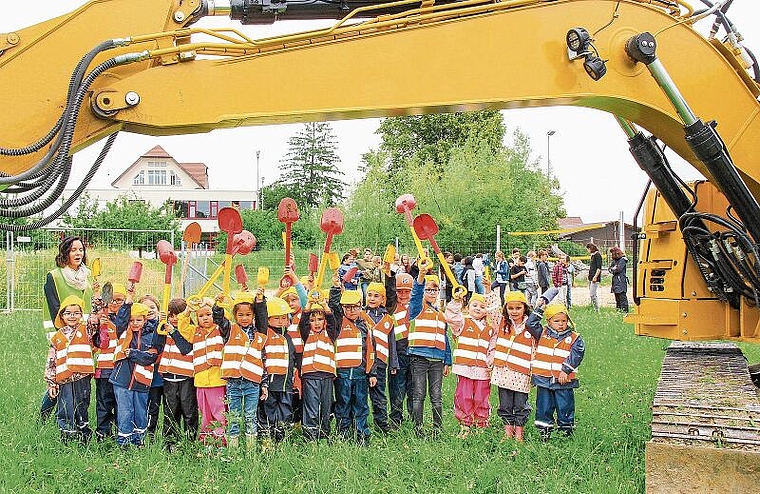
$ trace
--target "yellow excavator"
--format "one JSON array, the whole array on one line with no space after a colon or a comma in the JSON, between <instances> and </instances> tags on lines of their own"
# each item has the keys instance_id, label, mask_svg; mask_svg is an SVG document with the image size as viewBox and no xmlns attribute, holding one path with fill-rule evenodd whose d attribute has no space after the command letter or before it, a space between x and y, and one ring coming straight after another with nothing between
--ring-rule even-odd
<instances>
[{"instance_id":1,"label":"yellow excavator","mask_svg":"<svg viewBox=\"0 0 760 494\"><path fill-rule=\"evenodd\" d=\"M647 447L647 487L655 491L674 484L697 491L704 486L704 465L725 473L730 486L756 486L760 464L760 406L742 355L729 340L760 342L760 205L760 67L728 14L731 1L635 0L404 0L393 2L370 0L93 0L69 14L14 32L0 34L0 188L0 228L20 231L44 225L70 206L77 193L62 204L56 202L68 181L72 153L105 138L105 147L77 191L85 189L119 130L161 136L239 126L552 105L590 107L614 114L636 162L650 176L652 188L642 199L643 222L633 256L635 312L628 316L638 334L677 340L666 356L654 403L652 440ZM280 19L337 19L330 28L256 40L233 28L211 29L193 26L204 16L225 16L245 24L265 24ZM672 171L663 149L667 146L700 171L709 180L686 184ZM708 17L714 22L709 35L699 34L693 23ZM723 385L704 385L705 368ZM43 216L23 226L13 219L39 214ZM692 344L702 340L727 340L720 344Z\"/></svg>"}]
</instances>

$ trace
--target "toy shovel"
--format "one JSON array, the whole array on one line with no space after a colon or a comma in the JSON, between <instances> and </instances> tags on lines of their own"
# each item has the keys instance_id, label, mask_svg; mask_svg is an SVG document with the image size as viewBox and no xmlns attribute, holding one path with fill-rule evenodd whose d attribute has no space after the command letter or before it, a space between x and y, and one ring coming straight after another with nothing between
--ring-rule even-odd
<instances>
[{"instance_id":1,"label":"toy shovel","mask_svg":"<svg viewBox=\"0 0 760 494\"><path fill-rule=\"evenodd\" d=\"M417 205L416 200L412 194L403 194L395 201L395 206L398 213L404 214L418 252L418 257L422 260L427 258L418 234L413 226L413 220L411 212Z\"/></svg>"},{"instance_id":2,"label":"toy shovel","mask_svg":"<svg viewBox=\"0 0 760 494\"><path fill-rule=\"evenodd\" d=\"M291 263L291 248L292 224L299 219L299 213L296 201L289 197L283 197L278 206L277 215L279 221L285 224L285 233L284 237L285 253L285 268L287 269ZM292 283L292 279L284 274L280 281L280 285L283 289L289 287Z\"/></svg>"},{"instance_id":3,"label":"toy shovel","mask_svg":"<svg viewBox=\"0 0 760 494\"><path fill-rule=\"evenodd\" d=\"M233 238L235 234L242 232L243 228L243 224L242 219L238 210L231 207L223 207L218 212L218 225L221 230L227 233L227 240L224 265L223 292L225 295L229 293L230 283L230 279L233 251Z\"/></svg>"},{"instance_id":4,"label":"toy shovel","mask_svg":"<svg viewBox=\"0 0 760 494\"><path fill-rule=\"evenodd\" d=\"M321 218L320 225L321 230L327 234L323 250L323 253L318 270L317 278L315 282L314 289L319 291L322 282L333 238L333 236L342 233L344 221L343 214L338 208L327 208L323 213Z\"/></svg>"},{"instance_id":5,"label":"toy shovel","mask_svg":"<svg viewBox=\"0 0 760 494\"><path fill-rule=\"evenodd\" d=\"M185 296L185 283L187 272L189 266L190 256L193 246L199 242L200 242L202 232L201 227L198 222L191 222L184 230L182 239L185 243L185 252L181 274L180 284L183 297Z\"/></svg>"},{"instance_id":6,"label":"toy shovel","mask_svg":"<svg viewBox=\"0 0 760 494\"><path fill-rule=\"evenodd\" d=\"M269 278L269 268L265 266L259 266L257 274L257 286L263 290L268 282Z\"/></svg>"},{"instance_id":7,"label":"toy shovel","mask_svg":"<svg viewBox=\"0 0 760 494\"><path fill-rule=\"evenodd\" d=\"M160 240L156 246L161 262L165 264L165 274L163 292L160 310L162 314L166 314L168 310L168 306L171 295L172 272L173 266L177 261L177 257L171 244L165 240ZM163 335L167 334L165 324L159 324L158 333Z\"/></svg>"},{"instance_id":8,"label":"toy shovel","mask_svg":"<svg viewBox=\"0 0 760 494\"><path fill-rule=\"evenodd\" d=\"M413 222L413 227L419 238L428 240L436 255L448 279L452 286L452 295L460 296L466 293L466 288L460 284L456 279L444 257L435 239L435 235L439 232L438 227L433 218L428 214L424 213L417 216Z\"/></svg>"}]
</instances>

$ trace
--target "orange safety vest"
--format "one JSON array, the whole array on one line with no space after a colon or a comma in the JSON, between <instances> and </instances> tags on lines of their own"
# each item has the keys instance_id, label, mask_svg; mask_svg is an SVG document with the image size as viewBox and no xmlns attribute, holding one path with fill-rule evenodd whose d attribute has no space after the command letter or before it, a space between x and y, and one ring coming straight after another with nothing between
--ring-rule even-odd
<instances>
[{"instance_id":1,"label":"orange safety vest","mask_svg":"<svg viewBox=\"0 0 760 494\"><path fill-rule=\"evenodd\" d=\"M394 328L394 335L396 341L408 338L408 328L409 324L408 311L408 307L399 305L396 309L393 316L395 325Z\"/></svg>"},{"instance_id":2,"label":"orange safety vest","mask_svg":"<svg viewBox=\"0 0 760 494\"><path fill-rule=\"evenodd\" d=\"M324 372L336 374L335 350L335 346L327 334L326 329L318 333L310 332L305 344L304 349L301 370L302 375L315 372Z\"/></svg>"},{"instance_id":3,"label":"orange safety vest","mask_svg":"<svg viewBox=\"0 0 760 494\"><path fill-rule=\"evenodd\" d=\"M222 353L224 345L223 339L220 333L218 326L215 325L208 333L204 328L197 327L193 339L193 366L195 374L205 371L212 367L217 367L222 365Z\"/></svg>"},{"instance_id":4,"label":"orange safety vest","mask_svg":"<svg viewBox=\"0 0 760 494\"><path fill-rule=\"evenodd\" d=\"M548 335L545 332L537 342L536 350L532 368L533 374L545 377L550 377L559 378L559 373L563 370L562 365L570 355L570 351L573 344L580 334L573 332L567 337L557 340ZM570 379L576 379L576 372L574 371L569 374Z\"/></svg>"},{"instance_id":5,"label":"orange safety vest","mask_svg":"<svg viewBox=\"0 0 760 494\"><path fill-rule=\"evenodd\" d=\"M247 334L236 324L232 324L229 339L224 348L221 369L222 378L242 378L255 383L260 383L262 379L264 366L262 353L267 340L263 334L256 332L254 342L250 340Z\"/></svg>"},{"instance_id":6,"label":"orange safety vest","mask_svg":"<svg viewBox=\"0 0 760 494\"><path fill-rule=\"evenodd\" d=\"M303 312L299 312L293 315L292 317L290 326L288 326L287 331L291 338L296 354L302 354L304 351L304 346L298 326Z\"/></svg>"},{"instance_id":7,"label":"orange safety vest","mask_svg":"<svg viewBox=\"0 0 760 494\"><path fill-rule=\"evenodd\" d=\"M384 363L388 364L389 360L389 335L394 329L395 321L389 314L385 314L376 324L366 313L362 312L364 318L368 327L371 328L372 335L374 339L376 354L376 358Z\"/></svg>"},{"instance_id":8,"label":"orange safety vest","mask_svg":"<svg viewBox=\"0 0 760 494\"><path fill-rule=\"evenodd\" d=\"M56 360L56 374L55 379L57 383L61 383L70 378L76 373L83 374L94 374L92 347L84 325L82 323L75 331L70 342L62 330L57 330L51 338L51 344L55 350Z\"/></svg>"},{"instance_id":9,"label":"orange safety vest","mask_svg":"<svg viewBox=\"0 0 760 494\"><path fill-rule=\"evenodd\" d=\"M289 348L285 336L278 334L268 327L267 334L267 340L264 348L266 357L265 364L268 375L287 375L290 364L289 357Z\"/></svg>"},{"instance_id":10,"label":"orange safety vest","mask_svg":"<svg viewBox=\"0 0 760 494\"><path fill-rule=\"evenodd\" d=\"M445 339L446 331L446 323L442 314L430 306L426 306L415 319L410 322L409 335L409 346L436 348L444 352L446 347Z\"/></svg>"},{"instance_id":11,"label":"orange safety vest","mask_svg":"<svg viewBox=\"0 0 760 494\"><path fill-rule=\"evenodd\" d=\"M194 377L193 354L192 350L184 356L180 351L171 335L167 335L165 347L160 360L159 369L159 373L164 374L169 373L189 377Z\"/></svg>"},{"instance_id":12,"label":"orange safety vest","mask_svg":"<svg viewBox=\"0 0 760 494\"><path fill-rule=\"evenodd\" d=\"M464 320L464 326L462 332L457 338L457 346L453 354L453 361L455 365L459 365L481 367L488 367L487 359L488 349L493 332L493 328L484 320L482 328L475 320L468 316Z\"/></svg>"},{"instance_id":13,"label":"orange safety vest","mask_svg":"<svg viewBox=\"0 0 760 494\"><path fill-rule=\"evenodd\" d=\"M100 348L97 356L96 365L96 369L113 369L114 365L114 359L118 338L116 328L113 322L109 321L107 324L108 328L107 330L108 344L107 348Z\"/></svg>"},{"instance_id":14,"label":"orange safety vest","mask_svg":"<svg viewBox=\"0 0 760 494\"><path fill-rule=\"evenodd\" d=\"M344 317L343 318L340 332L336 341L336 367L339 369L347 369L360 366L362 361L362 337L361 330L357 327L355 323ZM375 354L373 347L371 333L369 330L365 337L365 353L364 357L365 361L365 372L369 373L374 364Z\"/></svg>"},{"instance_id":15,"label":"orange safety vest","mask_svg":"<svg viewBox=\"0 0 760 494\"><path fill-rule=\"evenodd\" d=\"M147 365L142 365L135 362L133 372L133 379L139 383L150 387L153 378L154 364ZM122 334L117 343L114 354L114 361L116 362L127 359L125 351L130 348L131 343L133 336L133 330L127 329ZM141 331L138 334L138 339L137 350L140 346Z\"/></svg>"},{"instance_id":16,"label":"orange safety vest","mask_svg":"<svg viewBox=\"0 0 760 494\"><path fill-rule=\"evenodd\" d=\"M512 327L511 331L507 331L505 327L500 330L497 338L494 356L494 367L505 367L516 372L526 375L530 375L532 362L535 349L535 341L530 332L524 329L525 321L522 322L523 330L518 334Z\"/></svg>"}]
</instances>

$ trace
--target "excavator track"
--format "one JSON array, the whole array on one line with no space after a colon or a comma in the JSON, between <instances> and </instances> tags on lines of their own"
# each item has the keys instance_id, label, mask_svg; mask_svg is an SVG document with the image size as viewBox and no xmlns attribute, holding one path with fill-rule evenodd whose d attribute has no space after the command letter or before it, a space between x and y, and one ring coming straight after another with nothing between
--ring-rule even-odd
<instances>
[{"instance_id":1,"label":"excavator track","mask_svg":"<svg viewBox=\"0 0 760 494\"><path fill-rule=\"evenodd\" d=\"M757 389L751 379L747 363L740 349L731 343L672 342L667 350L653 404L652 442L664 441L683 444L713 446L760 452L760 399Z\"/></svg>"}]
</instances>

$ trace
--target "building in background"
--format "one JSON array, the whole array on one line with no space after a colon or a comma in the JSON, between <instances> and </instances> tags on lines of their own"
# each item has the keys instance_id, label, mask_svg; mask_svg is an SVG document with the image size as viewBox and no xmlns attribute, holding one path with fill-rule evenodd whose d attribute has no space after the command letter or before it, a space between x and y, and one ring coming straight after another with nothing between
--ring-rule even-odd
<instances>
[{"instance_id":1,"label":"building in background","mask_svg":"<svg viewBox=\"0 0 760 494\"><path fill-rule=\"evenodd\" d=\"M590 223L584 223L580 217L567 217L558 219L558 227L560 231L565 231L559 234L561 240L566 240L575 242L584 245L590 242L596 244L604 255L608 251L610 247L619 245L619 221L613 221ZM632 235L637 232L634 226L626 223L624 235L625 241L625 246L620 246L627 254L631 253L633 245Z\"/></svg>"}]
</instances>

